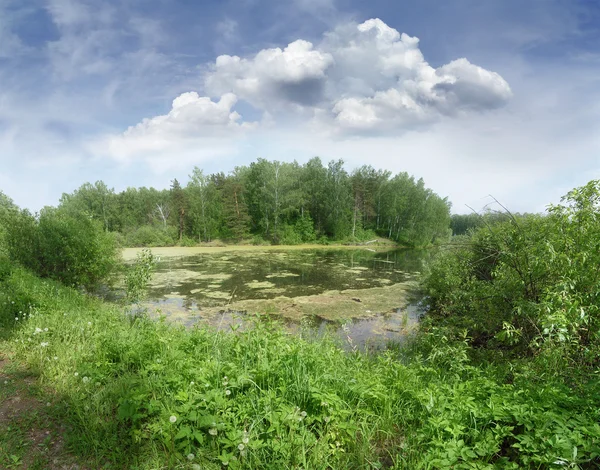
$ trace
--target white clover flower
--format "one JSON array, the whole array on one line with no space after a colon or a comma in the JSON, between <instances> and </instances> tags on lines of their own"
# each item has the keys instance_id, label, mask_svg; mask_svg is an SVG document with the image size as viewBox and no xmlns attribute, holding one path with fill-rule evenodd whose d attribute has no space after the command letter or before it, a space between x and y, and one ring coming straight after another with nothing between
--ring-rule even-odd
<instances>
[{"instance_id":1,"label":"white clover flower","mask_svg":"<svg viewBox=\"0 0 600 470\"><path fill-rule=\"evenodd\" d=\"M76 372L74 374L75 377L79 376L79 374L80 373Z\"/></svg>"},{"instance_id":2,"label":"white clover flower","mask_svg":"<svg viewBox=\"0 0 600 470\"><path fill-rule=\"evenodd\" d=\"M324 419L325 423L329 423L329 422L331 418L328 416L324 417Z\"/></svg>"},{"instance_id":3,"label":"white clover flower","mask_svg":"<svg viewBox=\"0 0 600 470\"><path fill-rule=\"evenodd\" d=\"M87 323L89 327L90 326L92 325L92 322L89 322Z\"/></svg>"},{"instance_id":4,"label":"white clover flower","mask_svg":"<svg viewBox=\"0 0 600 470\"><path fill-rule=\"evenodd\" d=\"M173 415L171 416L170 416L169 420L171 423L175 423L177 421L177 417Z\"/></svg>"},{"instance_id":5,"label":"white clover flower","mask_svg":"<svg viewBox=\"0 0 600 470\"><path fill-rule=\"evenodd\" d=\"M192 470L201 470L201 466L197 464L192 464Z\"/></svg>"},{"instance_id":6,"label":"white clover flower","mask_svg":"<svg viewBox=\"0 0 600 470\"><path fill-rule=\"evenodd\" d=\"M46 328L48 327L44 328L44 332L48 332L48 328Z\"/></svg>"},{"instance_id":7,"label":"white clover flower","mask_svg":"<svg viewBox=\"0 0 600 470\"><path fill-rule=\"evenodd\" d=\"M243 437L242 442L244 444L248 444L249 442L249 438L247 437Z\"/></svg>"},{"instance_id":8,"label":"white clover flower","mask_svg":"<svg viewBox=\"0 0 600 470\"><path fill-rule=\"evenodd\" d=\"M51 405L50 401L49 403L48 401L46 404L47 407L50 407Z\"/></svg>"},{"instance_id":9,"label":"white clover flower","mask_svg":"<svg viewBox=\"0 0 600 470\"><path fill-rule=\"evenodd\" d=\"M300 413L302 418L305 418L307 416L307 412L305 411L303 411Z\"/></svg>"},{"instance_id":10,"label":"white clover flower","mask_svg":"<svg viewBox=\"0 0 600 470\"><path fill-rule=\"evenodd\" d=\"M15 321L18 321L20 319L17 317L15 317Z\"/></svg>"},{"instance_id":11,"label":"white clover flower","mask_svg":"<svg viewBox=\"0 0 600 470\"><path fill-rule=\"evenodd\" d=\"M241 443L237 446L240 451L243 451L245 447L246 446L242 443Z\"/></svg>"},{"instance_id":12,"label":"white clover flower","mask_svg":"<svg viewBox=\"0 0 600 470\"><path fill-rule=\"evenodd\" d=\"M53 358L55 361L59 359L57 358L59 357L55 356Z\"/></svg>"},{"instance_id":13,"label":"white clover flower","mask_svg":"<svg viewBox=\"0 0 600 470\"><path fill-rule=\"evenodd\" d=\"M191 381L190 384L192 386L196 383L193 381Z\"/></svg>"},{"instance_id":14,"label":"white clover flower","mask_svg":"<svg viewBox=\"0 0 600 470\"><path fill-rule=\"evenodd\" d=\"M208 431L210 435L215 436L216 436L218 432L216 428L210 428L209 431Z\"/></svg>"},{"instance_id":15,"label":"white clover flower","mask_svg":"<svg viewBox=\"0 0 600 470\"><path fill-rule=\"evenodd\" d=\"M90 378L86 376L85 375L82 379L83 382L86 383L90 381Z\"/></svg>"},{"instance_id":16,"label":"white clover flower","mask_svg":"<svg viewBox=\"0 0 600 470\"><path fill-rule=\"evenodd\" d=\"M230 390L226 390L225 393L228 397L231 393L231 391Z\"/></svg>"},{"instance_id":17,"label":"white clover flower","mask_svg":"<svg viewBox=\"0 0 600 470\"><path fill-rule=\"evenodd\" d=\"M42 329L38 327L36 327L34 333L35 334L41 333L42 331Z\"/></svg>"},{"instance_id":18,"label":"white clover flower","mask_svg":"<svg viewBox=\"0 0 600 470\"><path fill-rule=\"evenodd\" d=\"M187 459L190 461L194 460L195 456L193 453L191 453L187 455Z\"/></svg>"},{"instance_id":19,"label":"white clover flower","mask_svg":"<svg viewBox=\"0 0 600 470\"><path fill-rule=\"evenodd\" d=\"M41 347L46 347L50 344L47 342L43 342L39 345L41 345Z\"/></svg>"}]
</instances>

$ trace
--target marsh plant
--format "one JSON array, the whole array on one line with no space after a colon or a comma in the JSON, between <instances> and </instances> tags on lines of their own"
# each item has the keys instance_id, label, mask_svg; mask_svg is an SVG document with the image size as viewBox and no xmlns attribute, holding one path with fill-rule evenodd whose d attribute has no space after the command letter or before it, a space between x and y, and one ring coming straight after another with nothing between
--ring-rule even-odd
<instances>
[{"instance_id":1,"label":"marsh plant","mask_svg":"<svg viewBox=\"0 0 600 470\"><path fill-rule=\"evenodd\" d=\"M137 253L135 262L127 269L125 276L125 288L126 298L129 303L139 303L145 294L154 269L156 265L157 260L150 249L146 248Z\"/></svg>"}]
</instances>

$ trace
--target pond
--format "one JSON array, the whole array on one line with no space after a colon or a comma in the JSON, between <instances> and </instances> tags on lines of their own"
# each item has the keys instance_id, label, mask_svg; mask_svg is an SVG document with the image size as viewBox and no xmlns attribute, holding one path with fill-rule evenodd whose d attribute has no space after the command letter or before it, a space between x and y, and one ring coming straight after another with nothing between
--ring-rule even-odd
<instances>
[{"instance_id":1,"label":"pond","mask_svg":"<svg viewBox=\"0 0 600 470\"><path fill-rule=\"evenodd\" d=\"M150 284L146 305L149 309L189 326L199 323L208 323L218 328L243 327L248 317L255 312L282 319L291 331L310 330L319 334L326 330L334 331L349 345L380 347L389 339L400 339L414 328L421 313L416 292L416 278L428 253L422 251L399 249L380 251L369 248L351 249L346 247L295 249L275 247L243 247L246 249L226 250L162 248L154 251L160 258Z\"/></svg>"}]
</instances>

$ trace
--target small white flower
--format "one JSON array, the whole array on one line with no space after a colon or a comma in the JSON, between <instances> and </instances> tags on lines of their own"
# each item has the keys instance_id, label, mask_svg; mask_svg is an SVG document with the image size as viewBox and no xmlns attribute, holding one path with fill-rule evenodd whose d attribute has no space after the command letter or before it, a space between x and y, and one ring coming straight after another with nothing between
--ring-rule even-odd
<instances>
[{"instance_id":1,"label":"small white flower","mask_svg":"<svg viewBox=\"0 0 600 470\"><path fill-rule=\"evenodd\" d=\"M243 445L244 444L248 444L249 443L249 439L248 437L244 437L242 440Z\"/></svg>"},{"instance_id":2,"label":"small white flower","mask_svg":"<svg viewBox=\"0 0 600 470\"><path fill-rule=\"evenodd\" d=\"M169 420L171 423L175 423L177 421L177 417L173 415L174 416L170 416Z\"/></svg>"},{"instance_id":3,"label":"small white flower","mask_svg":"<svg viewBox=\"0 0 600 470\"><path fill-rule=\"evenodd\" d=\"M209 430L209 434L213 436L216 436L218 431L217 430L216 428L210 428Z\"/></svg>"},{"instance_id":4,"label":"small white flower","mask_svg":"<svg viewBox=\"0 0 600 470\"><path fill-rule=\"evenodd\" d=\"M50 407L51 405L50 401L49 403L48 401L46 404L47 407Z\"/></svg>"},{"instance_id":5,"label":"small white flower","mask_svg":"<svg viewBox=\"0 0 600 470\"><path fill-rule=\"evenodd\" d=\"M75 377L79 376L79 374L80 373L76 372L74 374Z\"/></svg>"},{"instance_id":6,"label":"small white flower","mask_svg":"<svg viewBox=\"0 0 600 470\"><path fill-rule=\"evenodd\" d=\"M48 332L48 328L46 328L48 327L44 328L44 332Z\"/></svg>"},{"instance_id":7,"label":"small white flower","mask_svg":"<svg viewBox=\"0 0 600 470\"><path fill-rule=\"evenodd\" d=\"M15 317L15 321L18 321L20 319L17 317Z\"/></svg>"},{"instance_id":8,"label":"small white flower","mask_svg":"<svg viewBox=\"0 0 600 470\"><path fill-rule=\"evenodd\" d=\"M59 357L55 356L53 358L55 361L59 359L57 358Z\"/></svg>"},{"instance_id":9,"label":"small white flower","mask_svg":"<svg viewBox=\"0 0 600 470\"><path fill-rule=\"evenodd\" d=\"M246 446L242 443L241 442L238 446L238 449L241 451L243 451L245 447Z\"/></svg>"},{"instance_id":10,"label":"small white flower","mask_svg":"<svg viewBox=\"0 0 600 470\"><path fill-rule=\"evenodd\" d=\"M92 325L92 322L89 322L87 323L89 327L90 326Z\"/></svg>"},{"instance_id":11,"label":"small white flower","mask_svg":"<svg viewBox=\"0 0 600 470\"><path fill-rule=\"evenodd\" d=\"M35 330L34 334L37 334L42 332L42 329L38 327L36 327Z\"/></svg>"},{"instance_id":12,"label":"small white flower","mask_svg":"<svg viewBox=\"0 0 600 470\"><path fill-rule=\"evenodd\" d=\"M96 382L95 385L97 387L99 387L101 385L100 382Z\"/></svg>"},{"instance_id":13,"label":"small white flower","mask_svg":"<svg viewBox=\"0 0 600 470\"><path fill-rule=\"evenodd\" d=\"M192 386L196 383L193 381L191 381L190 384Z\"/></svg>"},{"instance_id":14,"label":"small white flower","mask_svg":"<svg viewBox=\"0 0 600 470\"><path fill-rule=\"evenodd\" d=\"M231 391L230 390L226 390L225 393L228 397L231 393Z\"/></svg>"},{"instance_id":15,"label":"small white flower","mask_svg":"<svg viewBox=\"0 0 600 470\"><path fill-rule=\"evenodd\" d=\"M86 376L85 375L82 379L83 382L85 383L89 382L90 378Z\"/></svg>"},{"instance_id":16,"label":"small white flower","mask_svg":"<svg viewBox=\"0 0 600 470\"><path fill-rule=\"evenodd\" d=\"M197 464L192 464L192 470L201 470L201 466Z\"/></svg>"},{"instance_id":17,"label":"small white flower","mask_svg":"<svg viewBox=\"0 0 600 470\"><path fill-rule=\"evenodd\" d=\"M307 412L305 411L303 411L300 413L302 418L305 418L307 416Z\"/></svg>"},{"instance_id":18,"label":"small white flower","mask_svg":"<svg viewBox=\"0 0 600 470\"><path fill-rule=\"evenodd\" d=\"M324 417L325 424L326 423L328 423L329 422L331 418L328 416Z\"/></svg>"},{"instance_id":19,"label":"small white flower","mask_svg":"<svg viewBox=\"0 0 600 470\"><path fill-rule=\"evenodd\" d=\"M50 344L47 342L43 342L39 345L41 345L41 347L46 347Z\"/></svg>"},{"instance_id":20,"label":"small white flower","mask_svg":"<svg viewBox=\"0 0 600 470\"><path fill-rule=\"evenodd\" d=\"M190 461L194 460L195 456L193 453L191 453L187 455L187 459Z\"/></svg>"}]
</instances>

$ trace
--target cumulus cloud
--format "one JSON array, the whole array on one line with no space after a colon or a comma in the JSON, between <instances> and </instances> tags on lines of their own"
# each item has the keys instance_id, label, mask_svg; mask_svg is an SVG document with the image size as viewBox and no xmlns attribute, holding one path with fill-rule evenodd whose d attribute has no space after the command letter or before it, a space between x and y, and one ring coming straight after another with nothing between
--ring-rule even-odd
<instances>
[{"instance_id":1,"label":"cumulus cloud","mask_svg":"<svg viewBox=\"0 0 600 470\"><path fill-rule=\"evenodd\" d=\"M279 104L289 103L303 105L314 105L320 101L326 78L326 70L334 60L329 53L315 50L312 43L302 40L298 40L289 44L285 49L275 48L262 50L252 58L246 59L237 56L223 55L219 56L206 77L205 86L209 93L219 94L232 91L255 106L266 108L277 108Z\"/></svg>"},{"instance_id":2,"label":"cumulus cloud","mask_svg":"<svg viewBox=\"0 0 600 470\"><path fill-rule=\"evenodd\" d=\"M221 55L204 71L204 97L195 92L183 93L175 99L168 114L145 119L121 134L104 137L94 152L125 160L137 155L170 155L174 149L215 143L220 139L227 141L245 129L253 129L259 126L277 127L295 116L302 128L306 122L320 133L343 137L360 134L394 135L411 129L422 128L445 117L478 113L501 107L512 97L508 83L498 74L484 69L462 58L436 68L432 67L424 58L417 38L402 34L379 19L372 19L360 24L345 24L325 34L318 45L301 39L292 42L285 48L268 48L248 57ZM251 105L264 115L262 122L247 123L233 108L238 99Z\"/></svg>"},{"instance_id":3,"label":"cumulus cloud","mask_svg":"<svg viewBox=\"0 0 600 470\"><path fill-rule=\"evenodd\" d=\"M253 127L253 123L242 123L240 114L232 109L237 101L237 96L231 93L226 93L216 102L207 97L201 96L196 92L186 92L173 99L171 111L167 114L145 119L136 125L129 127L123 134L106 136L93 144L92 149L95 154L107 154L118 159L126 160L141 154L151 154L175 150L184 146L189 146L190 141L202 140L206 142L221 138L225 136L230 137L242 130Z\"/></svg>"},{"instance_id":4,"label":"cumulus cloud","mask_svg":"<svg viewBox=\"0 0 600 470\"><path fill-rule=\"evenodd\" d=\"M361 24L345 24L325 34L323 41L316 46L307 41L297 40L284 48L266 49L249 58L225 55L219 56L205 77L205 88L210 94L235 93L255 106L274 114L290 108L312 112L319 124L330 124L336 131L365 132L380 132L417 127L432 123L444 116L484 111L502 107L512 96L510 86L499 74L484 69L462 58L436 68L432 67L425 59L419 47L419 39L400 33L379 19L371 19Z\"/></svg>"}]
</instances>

